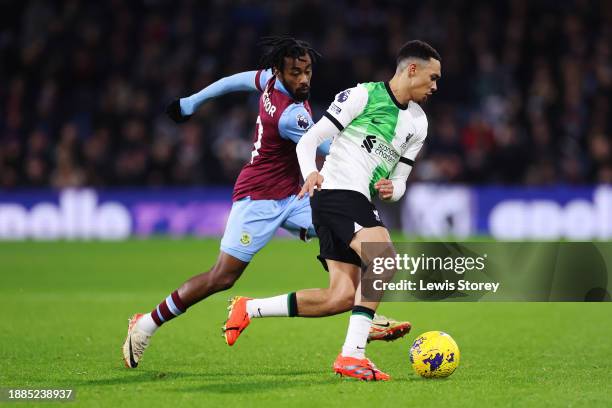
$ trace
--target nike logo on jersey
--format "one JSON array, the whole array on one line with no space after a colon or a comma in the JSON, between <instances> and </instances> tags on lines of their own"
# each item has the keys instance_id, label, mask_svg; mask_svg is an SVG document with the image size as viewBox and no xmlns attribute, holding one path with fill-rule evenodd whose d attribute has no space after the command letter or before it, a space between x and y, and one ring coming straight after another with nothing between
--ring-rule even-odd
<instances>
[{"instance_id":1,"label":"nike logo on jersey","mask_svg":"<svg viewBox=\"0 0 612 408\"><path fill-rule=\"evenodd\" d=\"M362 145L360 147L365 148L368 153L372 153L371 152L376 142L376 136L372 135L367 135L364 139Z\"/></svg>"}]
</instances>

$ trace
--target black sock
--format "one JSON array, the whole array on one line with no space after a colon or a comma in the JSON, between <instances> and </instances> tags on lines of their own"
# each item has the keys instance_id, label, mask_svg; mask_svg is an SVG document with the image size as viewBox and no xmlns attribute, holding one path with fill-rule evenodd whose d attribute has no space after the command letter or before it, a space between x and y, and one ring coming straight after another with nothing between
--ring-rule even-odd
<instances>
[{"instance_id":1,"label":"black sock","mask_svg":"<svg viewBox=\"0 0 612 408\"><path fill-rule=\"evenodd\" d=\"M352 310L352 315L359 314L365 315L371 319L375 318L374 317L375 311L369 308L362 306L357 305L359 306L354 306Z\"/></svg>"},{"instance_id":2,"label":"black sock","mask_svg":"<svg viewBox=\"0 0 612 408\"><path fill-rule=\"evenodd\" d=\"M288 294L288 309L289 317L294 317L298 316L298 309L296 293L292 292Z\"/></svg>"}]
</instances>

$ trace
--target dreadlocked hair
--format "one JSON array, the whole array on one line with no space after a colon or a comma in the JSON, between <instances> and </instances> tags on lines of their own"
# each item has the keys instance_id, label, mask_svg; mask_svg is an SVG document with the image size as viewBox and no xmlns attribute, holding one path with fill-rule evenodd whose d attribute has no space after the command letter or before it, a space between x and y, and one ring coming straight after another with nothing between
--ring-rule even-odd
<instances>
[{"instance_id":1,"label":"dreadlocked hair","mask_svg":"<svg viewBox=\"0 0 612 408\"><path fill-rule=\"evenodd\" d=\"M322 55L312 48L309 43L287 36L271 36L269 37L263 37L258 44L265 49L260 61L261 68L266 69L271 68L275 68L282 71L284 67L284 58L287 57L295 59L305 56L307 53L314 64L317 60Z\"/></svg>"}]
</instances>

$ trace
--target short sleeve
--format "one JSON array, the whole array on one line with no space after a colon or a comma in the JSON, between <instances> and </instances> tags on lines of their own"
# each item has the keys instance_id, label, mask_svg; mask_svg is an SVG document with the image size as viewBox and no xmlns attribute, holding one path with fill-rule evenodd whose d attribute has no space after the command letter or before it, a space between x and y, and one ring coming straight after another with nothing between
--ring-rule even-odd
<instances>
[{"instance_id":1,"label":"short sleeve","mask_svg":"<svg viewBox=\"0 0 612 408\"><path fill-rule=\"evenodd\" d=\"M296 144L307 130L313 125L313 121L310 115L302 104L293 104L286 108L278 122L279 132L282 138L293 140Z\"/></svg>"},{"instance_id":2,"label":"short sleeve","mask_svg":"<svg viewBox=\"0 0 612 408\"><path fill-rule=\"evenodd\" d=\"M362 85L357 85L356 87L344 90L336 95L333 101L324 115L326 117L341 131L353 121L358 116L362 113L367 103L368 97L368 91Z\"/></svg>"},{"instance_id":3,"label":"short sleeve","mask_svg":"<svg viewBox=\"0 0 612 408\"><path fill-rule=\"evenodd\" d=\"M273 74L271 69L268 69L264 70L258 70L255 79L255 85L260 92L263 92L264 89L268 81L269 81Z\"/></svg>"}]
</instances>

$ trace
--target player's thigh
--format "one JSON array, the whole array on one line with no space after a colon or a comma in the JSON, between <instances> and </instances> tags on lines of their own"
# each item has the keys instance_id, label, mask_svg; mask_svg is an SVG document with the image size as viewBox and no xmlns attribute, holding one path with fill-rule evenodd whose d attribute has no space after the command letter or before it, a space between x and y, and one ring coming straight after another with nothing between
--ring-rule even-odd
<instances>
[{"instance_id":1,"label":"player's thigh","mask_svg":"<svg viewBox=\"0 0 612 408\"><path fill-rule=\"evenodd\" d=\"M281 226L281 227L304 240L312 238L316 236L316 232L312 223L312 211L310 206L310 202L307 198L299 199L296 196L292 197L285 214L285 219Z\"/></svg>"},{"instance_id":2,"label":"player's thigh","mask_svg":"<svg viewBox=\"0 0 612 408\"><path fill-rule=\"evenodd\" d=\"M388 230L384 227L380 226L374 226L376 227L363 228L356 232L350 243L350 247L357 253L364 263L368 262L376 256L380 256L384 253L390 256L395 253ZM364 243L374 243L373 245L363 246Z\"/></svg>"},{"instance_id":3,"label":"player's thigh","mask_svg":"<svg viewBox=\"0 0 612 408\"><path fill-rule=\"evenodd\" d=\"M250 262L254 255L266 245L272 238L282 222L282 214L276 202L272 200L251 200L247 198L236 202L232 206L232 208L221 243L221 251L243 262Z\"/></svg>"},{"instance_id":4,"label":"player's thigh","mask_svg":"<svg viewBox=\"0 0 612 408\"><path fill-rule=\"evenodd\" d=\"M359 284L360 272L360 268L356 265L344 262L333 260L326 260L329 273L329 286L332 291L344 292L349 291L354 294Z\"/></svg>"}]
</instances>

